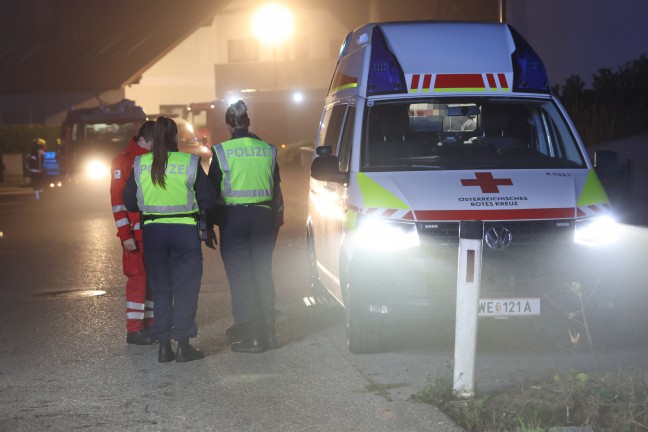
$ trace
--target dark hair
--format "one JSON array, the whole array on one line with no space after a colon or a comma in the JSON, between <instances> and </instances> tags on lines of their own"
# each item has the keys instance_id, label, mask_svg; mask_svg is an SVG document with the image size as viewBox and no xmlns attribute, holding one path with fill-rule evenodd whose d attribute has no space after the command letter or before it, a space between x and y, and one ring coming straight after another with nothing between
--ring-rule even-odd
<instances>
[{"instance_id":1,"label":"dark hair","mask_svg":"<svg viewBox=\"0 0 648 432\"><path fill-rule=\"evenodd\" d=\"M136 141L142 138L146 141L153 141L154 137L155 122L150 120L144 123L140 128L136 136Z\"/></svg>"},{"instance_id":2,"label":"dark hair","mask_svg":"<svg viewBox=\"0 0 648 432\"><path fill-rule=\"evenodd\" d=\"M247 113L247 106L242 100L238 100L238 101L230 105L226 112L225 116L225 120L228 125L233 128L243 129L247 129L250 125L250 120Z\"/></svg>"},{"instance_id":3,"label":"dark hair","mask_svg":"<svg viewBox=\"0 0 648 432\"><path fill-rule=\"evenodd\" d=\"M151 169L151 177L153 184L165 189L165 173L167 165L169 151L177 151L177 141L178 129L176 123L168 117L159 116L155 122L152 152L153 158Z\"/></svg>"}]
</instances>

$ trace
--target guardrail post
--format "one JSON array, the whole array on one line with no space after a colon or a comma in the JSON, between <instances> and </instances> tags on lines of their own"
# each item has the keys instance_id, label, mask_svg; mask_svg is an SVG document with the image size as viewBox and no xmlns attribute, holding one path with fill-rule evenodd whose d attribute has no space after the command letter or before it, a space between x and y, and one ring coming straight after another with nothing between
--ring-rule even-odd
<instances>
[{"instance_id":1,"label":"guardrail post","mask_svg":"<svg viewBox=\"0 0 648 432\"><path fill-rule=\"evenodd\" d=\"M457 283L454 368L453 391L454 396L465 398L473 397L475 384L475 367L478 321L478 309L480 294L480 288L482 255L483 221L461 221L459 235L459 251Z\"/></svg>"}]
</instances>

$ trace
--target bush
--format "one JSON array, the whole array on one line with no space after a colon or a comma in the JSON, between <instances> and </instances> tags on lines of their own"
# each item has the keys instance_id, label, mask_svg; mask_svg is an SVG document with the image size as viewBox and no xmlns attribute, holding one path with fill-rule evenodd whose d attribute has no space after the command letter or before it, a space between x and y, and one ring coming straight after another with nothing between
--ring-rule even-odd
<instances>
[{"instance_id":1,"label":"bush","mask_svg":"<svg viewBox=\"0 0 648 432\"><path fill-rule=\"evenodd\" d=\"M427 380L425 386L414 396L414 400L434 405L454 419L458 425L470 432L531 431L544 431L554 427L588 427L594 431L617 431L638 432L648 430L648 374L640 369L587 373L573 369L562 370L542 379L502 388L470 399L457 399L452 396L452 379L450 372Z\"/></svg>"},{"instance_id":2,"label":"bush","mask_svg":"<svg viewBox=\"0 0 648 432\"><path fill-rule=\"evenodd\" d=\"M648 69L648 57L642 55L636 60L628 62L615 72L609 69L601 69L593 76L592 89L586 89L583 80L577 75L570 76L562 86L556 85L552 89L564 105L586 145L641 133L648 132Z\"/></svg>"},{"instance_id":3,"label":"bush","mask_svg":"<svg viewBox=\"0 0 648 432\"><path fill-rule=\"evenodd\" d=\"M31 150L33 138L42 138L46 140L48 150L55 150L56 140L59 136L60 127L57 125L0 125L0 154L5 153L27 153Z\"/></svg>"}]
</instances>

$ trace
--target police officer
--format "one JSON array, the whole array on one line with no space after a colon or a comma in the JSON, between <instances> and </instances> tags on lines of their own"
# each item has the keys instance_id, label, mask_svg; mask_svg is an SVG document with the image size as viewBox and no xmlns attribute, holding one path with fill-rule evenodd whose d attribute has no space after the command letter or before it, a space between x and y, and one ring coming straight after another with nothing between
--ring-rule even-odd
<instances>
[{"instance_id":1,"label":"police officer","mask_svg":"<svg viewBox=\"0 0 648 432\"><path fill-rule=\"evenodd\" d=\"M275 325L275 289L272 273L272 255L278 226L275 216L282 212L279 170L276 161L276 148L262 140L248 130L250 122L245 103L240 100L228 107L225 118L232 139L212 147L213 155L208 175L219 196L214 221L219 225L220 239L220 249L230 287L234 328L240 329L240 340L236 341L230 337L232 351L258 353L278 346Z\"/></svg>"},{"instance_id":2,"label":"police officer","mask_svg":"<svg viewBox=\"0 0 648 432\"><path fill-rule=\"evenodd\" d=\"M123 247L122 252L123 273L127 276L126 291L126 312L127 344L147 345L155 343L155 337L147 331L151 325L153 317L153 304L147 284L143 252L143 240L139 211L129 213L124 206L122 194L132 170L134 159L138 156L149 152L153 144L155 122L147 121L140 127L137 136L133 137L127 147L112 160L111 167L112 173L110 191L112 208L117 230L117 235L120 239Z\"/></svg>"},{"instance_id":3,"label":"police officer","mask_svg":"<svg viewBox=\"0 0 648 432\"><path fill-rule=\"evenodd\" d=\"M203 353L190 345L189 339L197 336L197 327L195 319L202 274L202 250L197 222L200 212L212 208L216 202L216 194L200 165L200 160L198 156L178 152L178 129L176 123L169 118L159 117L155 123L153 148L151 153L139 156L135 159L133 171L124 190L124 203L129 211L142 210L143 234L147 274L153 295L155 320L151 331L160 341L158 362L185 362L204 358ZM179 342L174 356L170 342L172 338Z\"/></svg>"}]
</instances>

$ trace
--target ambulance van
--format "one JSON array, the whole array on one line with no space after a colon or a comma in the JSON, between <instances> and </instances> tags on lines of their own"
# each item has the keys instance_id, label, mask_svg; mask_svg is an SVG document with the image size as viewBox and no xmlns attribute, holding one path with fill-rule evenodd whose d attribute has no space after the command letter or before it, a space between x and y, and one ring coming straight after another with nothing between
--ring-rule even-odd
<instances>
[{"instance_id":1,"label":"ambulance van","mask_svg":"<svg viewBox=\"0 0 648 432\"><path fill-rule=\"evenodd\" d=\"M571 281L580 281L578 272L588 267L587 249L612 240L614 227L609 201L577 133L564 108L551 93L544 65L528 43L509 25L497 23L395 22L367 24L350 33L343 43L325 103L311 169L307 239L312 293L327 292L345 307L349 350L358 353L381 351L390 324L404 318L453 318L455 312L460 221L483 221L483 247L479 317L548 317L560 313L561 301L573 294L569 292Z\"/></svg>"}]
</instances>

